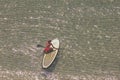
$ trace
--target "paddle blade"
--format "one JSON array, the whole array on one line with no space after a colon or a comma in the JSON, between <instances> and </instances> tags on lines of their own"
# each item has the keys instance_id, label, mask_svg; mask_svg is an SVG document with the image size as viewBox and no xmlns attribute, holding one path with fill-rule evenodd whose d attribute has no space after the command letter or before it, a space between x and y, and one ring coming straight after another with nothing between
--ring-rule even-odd
<instances>
[{"instance_id":1,"label":"paddle blade","mask_svg":"<svg viewBox=\"0 0 120 80\"><path fill-rule=\"evenodd\" d=\"M37 47L43 47L44 49L44 46L39 44L38 43Z\"/></svg>"}]
</instances>

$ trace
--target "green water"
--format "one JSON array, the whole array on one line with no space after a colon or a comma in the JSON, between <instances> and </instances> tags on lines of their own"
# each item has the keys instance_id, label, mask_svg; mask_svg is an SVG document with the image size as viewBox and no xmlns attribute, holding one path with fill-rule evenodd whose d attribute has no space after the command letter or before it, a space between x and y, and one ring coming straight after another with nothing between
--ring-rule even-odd
<instances>
[{"instance_id":1,"label":"green water","mask_svg":"<svg viewBox=\"0 0 120 80\"><path fill-rule=\"evenodd\" d=\"M101 80L105 79L114 80L119 80L120 78L120 39L120 1L116 0L58 0L0 0L0 79L5 80L11 80L9 79L18 80L55 80L53 79L62 80ZM41 65L42 61L42 56L41 56L43 48L36 47L37 44L45 45L45 42L49 39L53 39L58 37L60 41L60 49L57 58L53 64L50 68L46 70L42 69Z\"/></svg>"}]
</instances>

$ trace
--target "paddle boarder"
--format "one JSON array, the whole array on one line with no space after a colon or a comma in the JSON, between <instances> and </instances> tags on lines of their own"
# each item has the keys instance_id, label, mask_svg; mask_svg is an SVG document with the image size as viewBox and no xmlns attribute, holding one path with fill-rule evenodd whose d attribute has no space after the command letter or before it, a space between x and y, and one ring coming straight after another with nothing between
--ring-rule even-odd
<instances>
[{"instance_id":1,"label":"paddle boarder","mask_svg":"<svg viewBox=\"0 0 120 80\"><path fill-rule=\"evenodd\" d=\"M51 40L48 40L46 44L46 47L44 49L44 53L49 53L53 51L54 49L58 49L56 48L52 45Z\"/></svg>"},{"instance_id":2,"label":"paddle boarder","mask_svg":"<svg viewBox=\"0 0 120 80\"><path fill-rule=\"evenodd\" d=\"M59 40L57 38L46 42L46 47L43 49L44 51L49 52L50 49L47 49L47 48L52 48L52 52L49 53L45 53L43 52L44 55L43 55L42 66L44 69L48 68L53 62L54 61L57 55L58 52L59 46L60 43L59 43ZM49 45L51 45L49 46ZM54 47L56 47L54 48ZM55 48L57 48L55 49Z\"/></svg>"}]
</instances>

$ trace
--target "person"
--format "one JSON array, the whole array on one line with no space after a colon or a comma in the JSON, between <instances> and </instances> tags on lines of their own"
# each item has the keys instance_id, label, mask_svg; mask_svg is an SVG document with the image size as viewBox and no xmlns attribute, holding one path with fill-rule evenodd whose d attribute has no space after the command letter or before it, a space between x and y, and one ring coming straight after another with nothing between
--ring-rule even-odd
<instances>
[{"instance_id":1,"label":"person","mask_svg":"<svg viewBox=\"0 0 120 80\"><path fill-rule=\"evenodd\" d=\"M46 44L46 47L45 47L43 52L45 53L49 53L53 51L53 44L52 46L51 40L48 40Z\"/></svg>"}]
</instances>

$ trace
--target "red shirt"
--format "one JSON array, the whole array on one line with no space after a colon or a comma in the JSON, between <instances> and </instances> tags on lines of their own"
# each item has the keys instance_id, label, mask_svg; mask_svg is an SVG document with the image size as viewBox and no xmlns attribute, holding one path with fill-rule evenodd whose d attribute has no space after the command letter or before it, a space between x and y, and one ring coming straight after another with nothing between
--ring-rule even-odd
<instances>
[{"instance_id":1,"label":"red shirt","mask_svg":"<svg viewBox=\"0 0 120 80\"><path fill-rule=\"evenodd\" d=\"M53 50L50 46L53 44L47 42L46 45L45 49L44 47L44 52L47 53Z\"/></svg>"}]
</instances>

